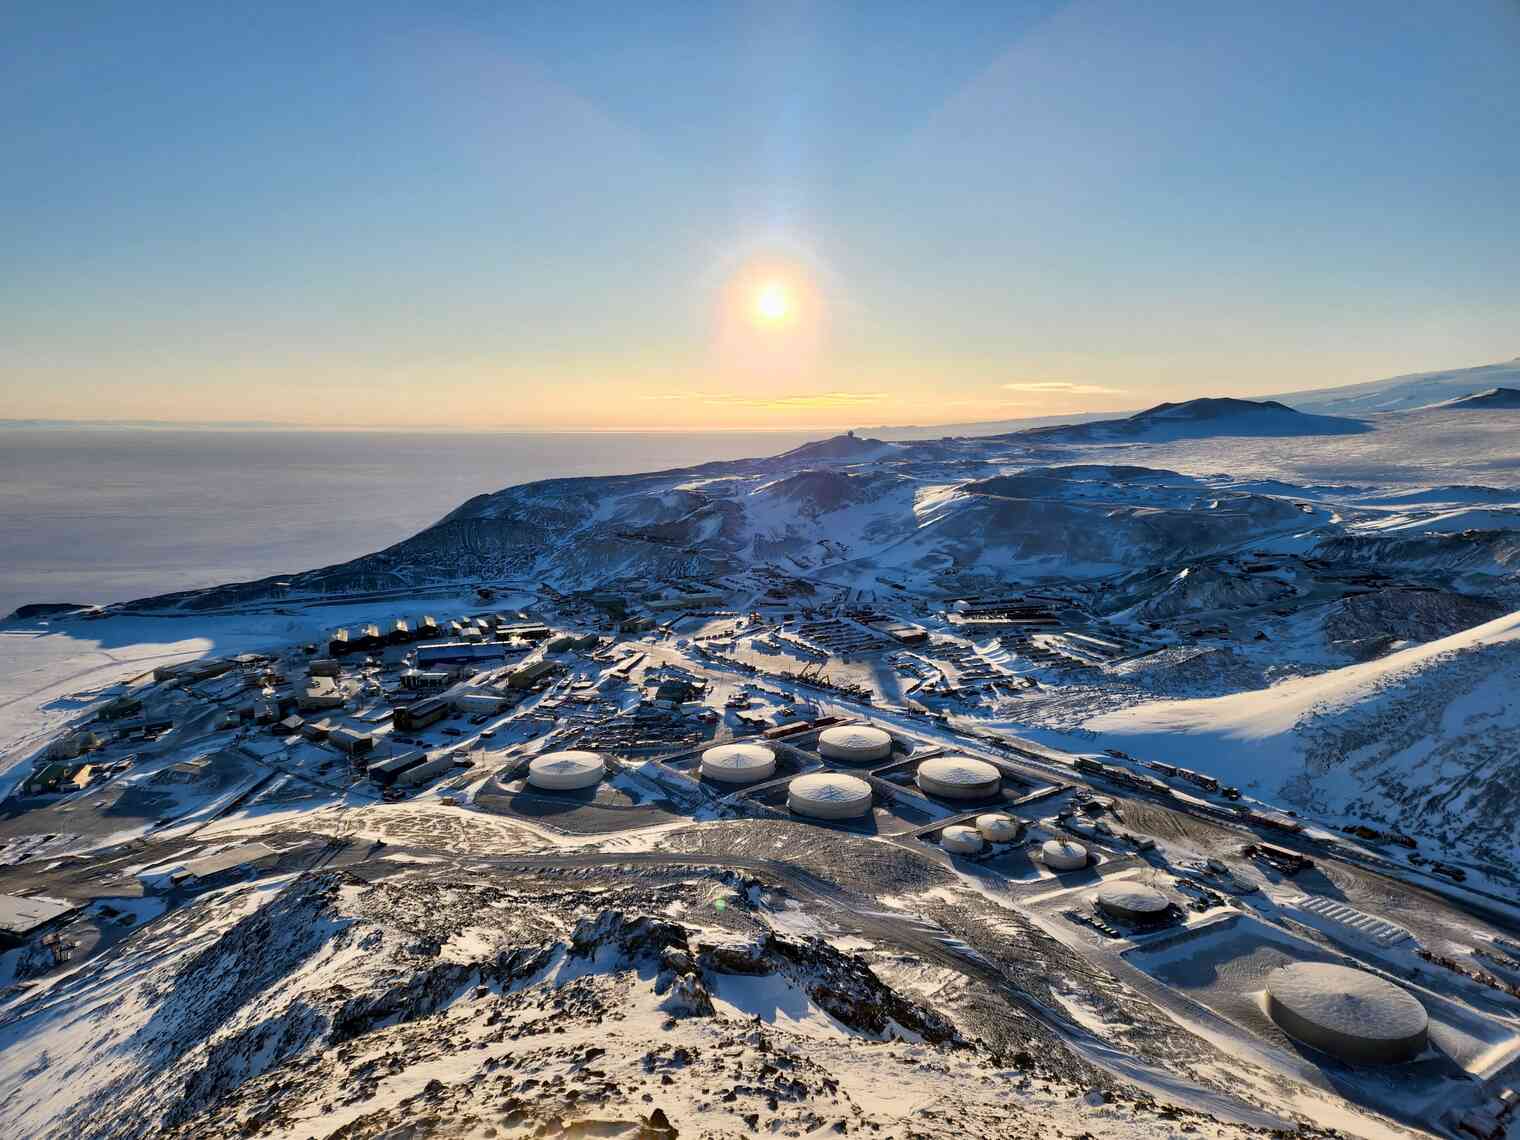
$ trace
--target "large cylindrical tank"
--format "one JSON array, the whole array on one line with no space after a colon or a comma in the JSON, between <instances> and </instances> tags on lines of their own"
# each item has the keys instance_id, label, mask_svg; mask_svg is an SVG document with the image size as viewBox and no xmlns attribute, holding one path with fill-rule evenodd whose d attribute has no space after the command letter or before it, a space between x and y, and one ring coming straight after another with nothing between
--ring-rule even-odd
<instances>
[{"instance_id":1,"label":"large cylindrical tank","mask_svg":"<svg viewBox=\"0 0 1520 1140\"><path fill-rule=\"evenodd\" d=\"M776 772L776 757L770 749L758 743L736 743L716 746L708 749L701 755L700 775L719 782L737 784L753 783L771 777Z\"/></svg>"},{"instance_id":2,"label":"large cylindrical tank","mask_svg":"<svg viewBox=\"0 0 1520 1140\"><path fill-rule=\"evenodd\" d=\"M825 757L850 763L865 763L888 758L892 751L892 738L886 731L870 725L841 725L825 728L818 736L818 752Z\"/></svg>"},{"instance_id":3,"label":"large cylindrical tank","mask_svg":"<svg viewBox=\"0 0 1520 1140\"><path fill-rule=\"evenodd\" d=\"M1428 1016L1423 1005L1405 989L1368 971L1335 964L1303 962L1280 967L1268 976L1266 994L1268 1011L1275 1023L1294 1039L1352 1064L1391 1064L1411 1060L1425 1050L1428 1040Z\"/></svg>"},{"instance_id":4,"label":"large cylindrical tank","mask_svg":"<svg viewBox=\"0 0 1520 1140\"><path fill-rule=\"evenodd\" d=\"M864 816L871 810L873 796L870 785L866 781L853 776L833 773L814 773L793 778L789 783L787 802L789 809L798 814L821 819L843 819Z\"/></svg>"},{"instance_id":5,"label":"large cylindrical tank","mask_svg":"<svg viewBox=\"0 0 1520 1140\"><path fill-rule=\"evenodd\" d=\"M1118 882L1105 885L1097 892L1095 899L1098 909L1109 917L1126 923L1141 925L1160 921L1166 914L1171 905L1166 896L1156 889L1142 884L1129 882Z\"/></svg>"},{"instance_id":6,"label":"large cylindrical tank","mask_svg":"<svg viewBox=\"0 0 1520 1140\"><path fill-rule=\"evenodd\" d=\"M962 756L943 756L925 760L917 767L916 780L918 787L927 794L941 798L958 799L985 799L997 794L1001 787L1001 772L997 767L985 761Z\"/></svg>"},{"instance_id":7,"label":"large cylindrical tank","mask_svg":"<svg viewBox=\"0 0 1520 1140\"><path fill-rule=\"evenodd\" d=\"M606 770L602 757L593 751L567 750L542 754L530 762L527 780L534 787L547 790L570 790L593 786L603 778Z\"/></svg>"}]
</instances>

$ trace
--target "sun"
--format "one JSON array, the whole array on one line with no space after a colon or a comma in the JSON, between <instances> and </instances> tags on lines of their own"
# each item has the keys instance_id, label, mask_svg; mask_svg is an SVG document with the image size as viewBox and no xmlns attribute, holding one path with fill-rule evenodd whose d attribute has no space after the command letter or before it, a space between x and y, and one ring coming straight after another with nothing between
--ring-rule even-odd
<instances>
[{"instance_id":1,"label":"sun","mask_svg":"<svg viewBox=\"0 0 1520 1140\"><path fill-rule=\"evenodd\" d=\"M754 299L754 312L759 321L768 324L776 324L785 320L792 312L792 300L786 287L778 282L771 282L761 286Z\"/></svg>"}]
</instances>

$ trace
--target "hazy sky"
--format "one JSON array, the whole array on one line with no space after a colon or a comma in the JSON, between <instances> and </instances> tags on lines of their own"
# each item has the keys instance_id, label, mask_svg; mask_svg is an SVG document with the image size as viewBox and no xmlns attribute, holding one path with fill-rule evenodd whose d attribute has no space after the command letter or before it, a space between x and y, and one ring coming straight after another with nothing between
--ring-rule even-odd
<instances>
[{"instance_id":1,"label":"hazy sky","mask_svg":"<svg viewBox=\"0 0 1520 1140\"><path fill-rule=\"evenodd\" d=\"M1513 0L1112 3L671 3L33 4L0 2L0 417L224 419L346 424L627 427L832 425L959 421L1140 405L1206 393L1249 395L1494 361L1520 354L1520 4Z\"/></svg>"}]
</instances>

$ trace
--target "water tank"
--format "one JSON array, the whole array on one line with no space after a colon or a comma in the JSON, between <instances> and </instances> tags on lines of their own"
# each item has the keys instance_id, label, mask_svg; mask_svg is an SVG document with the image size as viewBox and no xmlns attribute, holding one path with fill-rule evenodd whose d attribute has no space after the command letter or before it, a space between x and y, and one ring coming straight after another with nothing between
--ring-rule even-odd
<instances>
[{"instance_id":1,"label":"water tank","mask_svg":"<svg viewBox=\"0 0 1520 1140\"><path fill-rule=\"evenodd\" d=\"M1015 841L1019 833L1019 823L1010 816L1000 813L987 813L978 816L975 821L977 829L988 843L1002 843Z\"/></svg>"},{"instance_id":2,"label":"water tank","mask_svg":"<svg viewBox=\"0 0 1520 1140\"><path fill-rule=\"evenodd\" d=\"M1391 1064L1411 1060L1425 1050L1428 1039L1428 1016L1422 1004L1405 989L1368 971L1327 963L1295 963L1276 969L1268 977L1266 990L1268 1013L1283 1031L1298 1041L1352 1064Z\"/></svg>"},{"instance_id":3,"label":"water tank","mask_svg":"<svg viewBox=\"0 0 1520 1140\"><path fill-rule=\"evenodd\" d=\"M851 763L864 763L888 758L892 751L892 737L882 729L868 725L844 725L830 727L823 730L818 737L818 751L822 756Z\"/></svg>"},{"instance_id":4,"label":"water tank","mask_svg":"<svg viewBox=\"0 0 1520 1140\"><path fill-rule=\"evenodd\" d=\"M1041 846L1040 855L1042 862L1053 871L1063 872L1087 867L1090 854L1082 844L1067 840L1052 839L1047 841Z\"/></svg>"},{"instance_id":5,"label":"water tank","mask_svg":"<svg viewBox=\"0 0 1520 1140\"><path fill-rule=\"evenodd\" d=\"M1109 917L1129 924L1145 924L1159 921L1166 915L1171 903L1164 894L1154 888L1137 883L1117 882L1103 886L1097 893L1095 899L1099 910Z\"/></svg>"},{"instance_id":6,"label":"water tank","mask_svg":"<svg viewBox=\"0 0 1520 1140\"><path fill-rule=\"evenodd\" d=\"M797 814L822 819L841 819L859 817L868 814L872 805L872 790L866 781L853 776L830 773L814 773L793 778L789 783L787 800L788 808Z\"/></svg>"},{"instance_id":7,"label":"water tank","mask_svg":"<svg viewBox=\"0 0 1520 1140\"><path fill-rule=\"evenodd\" d=\"M984 848L983 840L977 829L962 825L950 825L941 831L941 845L945 850L958 854L979 854Z\"/></svg>"},{"instance_id":8,"label":"water tank","mask_svg":"<svg viewBox=\"0 0 1520 1140\"><path fill-rule=\"evenodd\" d=\"M605 763L596 752L568 750L542 754L529 762L528 783L537 788L549 790L565 790L589 787L598 783L605 775Z\"/></svg>"},{"instance_id":9,"label":"water tank","mask_svg":"<svg viewBox=\"0 0 1520 1140\"><path fill-rule=\"evenodd\" d=\"M771 777L776 771L776 757L768 747L754 743L740 743L716 746L703 752L699 769L703 776L719 782L737 784L753 783Z\"/></svg>"},{"instance_id":10,"label":"water tank","mask_svg":"<svg viewBox=\"0 0 1520 1140\"><path fill-rule=\"evenodd\" d=\"M1001 771L989 762L962 756L944 756L925 760L917 767L916 782L918 787L927 794L942 798L959 799L985 799L998 793L1001 788Z\"/></svg>"}]
</instances>

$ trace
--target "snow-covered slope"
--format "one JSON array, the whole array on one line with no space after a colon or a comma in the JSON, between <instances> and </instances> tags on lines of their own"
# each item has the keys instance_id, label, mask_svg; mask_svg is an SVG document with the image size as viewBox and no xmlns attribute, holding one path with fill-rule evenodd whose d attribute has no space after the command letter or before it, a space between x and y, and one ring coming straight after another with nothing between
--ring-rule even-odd
<instances>
[{"instance_id":1,"label":"snow-covered slope","mask_svg":"<svg viewBox=\"0 0 1520 1140\"><path fill-rule=\"evenodd\" d=\"M1283 682L1268 689L1206 699L1158 702L1094 717L1083 727L1136 754L1201 765L1225 780L1324 813L1385 820L1418 834L1453 837L1512 866L1520 857L1520 736L1520 613L1513 613L1465 631L1372 661Z\"/></svg>"},{"instance_id":2,"label":"snow-covered slope","mask_svg":"<svg viewBox=\"0 0 1520 1140\"><path fill-rule=\"evenodd\" d=\"M1520 389L1500 387L1497 387L1442 401L1431 406L1472 410L1495 409L1520 409Z\"/></svg>"},{"instance_id":3,"label":"snow-covered slope","mask_svg":"<svg viewBox=\"0 0 1520 1140\"><path fill-rule=\"evenodd\" d=\"M1520 356L1510 361L1468 368L1407 374L1379 380L1331 388L1303 390L1274 395L1270 398L1307 411L1336 415L1358 415L1414 409L1498 387L1520 387Z\"/></svg>"},{"instance_id":4,"label":"snow-covered slope","mask_svg":"<svg viewBox=\"0 0 1520 1140\"><path fill-rule=\"evenodd\" d=\"M1369 429L1358 421L1332 416L1307 414L1275 401L1257 401L1228 398L1201 398L1178 403L1163 403L1123 419L1029 429L1019 435L1042 442L1169 441L1207 437L1313 436L1358 434Z\"/></svg>"},{"instance_id":5,"label":"snow-covered slope","mask_svg":"<svg viewBox=\"0 0 1520 1140\"><path fill-rule=\"evenodd\" d=\"M1031 465L1028 445L1015 442L900 444L839 437L775 457L639 476L558 480L528 484L473 498L432 527L388 549L338 566L144 603L152 607L206 608L239 605L289 594L335 594L500 579L543 581L570 592L622 580L709 579L773 563L790 572L846 572L864 560L905 580L952 579L959 575L1091 576L1193 558L1322 522L1286 497L1220 488L1215 481L1144 467L1107 464Z\"/></svg>"}]
</instances>

